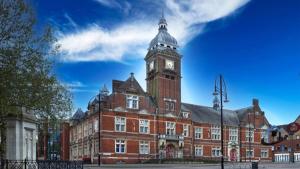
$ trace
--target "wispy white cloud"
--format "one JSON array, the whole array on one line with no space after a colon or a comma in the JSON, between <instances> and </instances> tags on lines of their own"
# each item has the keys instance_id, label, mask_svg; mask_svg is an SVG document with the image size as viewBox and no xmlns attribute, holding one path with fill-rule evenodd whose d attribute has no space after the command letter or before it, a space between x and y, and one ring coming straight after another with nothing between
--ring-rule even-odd
<instances>
[{"instance_id":1,"label":"wispy white cloud","mask_svg":"<svg viewBox=\"0 0 300 169\"><path fill-rule=\"evenodd\" d=\"M70 14L65 13L64 16L68 21L68 22L72 27L76 29L78 26L75 22L69 15Z\"/></svg>"},{"instance_id":2,"label":"wispy white cloud","mask_svg":"<svg viewBox=\"0 0 300 169\"><path fill-rule=\"evenodd\" d=\"M104 61L108 60L113 61L121 61L131 59L138 57L144 57L147 50L148 45L151 40L157 34L157 23L159 15L156 13L157 15L155 20L152 14L148 16L144 14L142 18L137 16L131 18L131 21L125 21L113 28L109 29L97 24L92 24L75 32L59 33L58 42L61 46L62 55L59 57L63 61L69 62L88 61ZM165 16L168 22L168 30L178 41L181 47L182 47L192 39L201 33L206 23L228 16L233 13L238 9L246 4L250 0L232 0L228 1L220 0L194 0L184 1L168 0L166 1L161 1L160 5L153 9L154 13L159 11L163 8L165 9ZM100 3L111 8L123 8L117 1L105 0L96 0ZM145 4L140 8L145 8L149 5Z\"/></svg>"},{"instance_id":3,"label":"wispy white cloud","mask_svg":"<svg viewBox=\"0 0 300 169\"><path fill-rule=\"evenodd\" d=\"M120 1L114 0L94 0L104 6L111 8L116 8L123 11L126 14L128 14L130 9L131 9L131 4L128 2L124 0Z\"/></svg>"},{"instance_id":4,"label":"wispy white cloud","mask_svg":"<svg viewBox=\"0 0 300 169\"><path fill-rule=\"evenodd\" d=\"M121 4L115 0L94 0L105 6L112 8L121 8Z\"/></svg>"},{"instance_id":5,"label":"wispy white cloud","mask_svg":"<svg viewBox=\"0 0 300 169\"><path fill-rule=\"evenodd\" d=\"M82 83L83 82L77 81L74 81L70 82L62 82L62 84L66 86L72 88L85 87L87 86Z\"/></svg>"}]
</instances>

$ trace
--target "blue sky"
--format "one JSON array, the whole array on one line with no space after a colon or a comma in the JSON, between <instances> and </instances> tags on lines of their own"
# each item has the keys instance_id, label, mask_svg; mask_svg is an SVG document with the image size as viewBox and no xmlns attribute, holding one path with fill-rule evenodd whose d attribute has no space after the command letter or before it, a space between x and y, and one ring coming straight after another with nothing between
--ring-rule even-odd
<instances>
[{"instance_id":1,"label":"blue sky","mask_svg":"<svg viewBox=\"0 0 300 169\"><path fill-rule=\"evenodd\" d=\"M252 105L252 98L259 99L261 107L265 112L267 117L272 124L282 124L292 122L300 113L300 16L299 9L300 1L288 0L263 1L259 0L233 0L229 1L219 0L192 0L186 1L168 0L164 1L136 0L131 1L127 0L118 1L114 0L63 0L41 1L31 0L37 12L39 25L50 24L55 28L55 34L61 47L61 54L55 57L57 64L54 71L62 82L72 87L74 98L74 108L86 109L88 101L98 92L100 87L106 84L110 90L112 79L126 80L131 72L134 72L137 79L145 89L145 63L143 59L147 51L148 45L157 32L157 24L163 8L168 24L168 31L178 40L180 47L179 51L183 55L182 64L182 100L186 102L203 105L212 105L212 96L214 80L218 74L222 73L226 81L230 101L224 108L236 109Z\"/></svg>"}]
</instances>

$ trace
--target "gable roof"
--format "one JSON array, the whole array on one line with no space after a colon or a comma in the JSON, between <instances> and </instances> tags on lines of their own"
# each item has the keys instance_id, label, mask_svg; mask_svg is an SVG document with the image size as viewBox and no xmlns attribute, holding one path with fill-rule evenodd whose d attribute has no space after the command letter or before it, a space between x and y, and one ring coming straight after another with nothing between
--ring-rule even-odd
<instances>
[{"instance_id":1,"label":"gable roof","mask_svg":"<svg viewBox=\"0 0 300 169\"><path fill-rule=\"evenodd\" d=\"M196 105L186 103L182 103L181 106L182 110L189 111L190 111L192 115L191 117L194 122L204 123L219 124L220 124L221 118L220 113L221 112L216 110L211 107ZM239 120L237 115L236 112L231 110L223 109L223 113L224 123L226 125L234 126L238 126L239 124Z\"/></svg>"},{"instance_id":2,"label":"gable roof","mask_svg":"<svg viewBox=\"0 0 300 169\"><path fill-rule=\"evenodd\" d=\"M86 113L84 113L80 108L78 109L77 110L72 117L71 120L80 120L85 117Z\"/></svg>"},{"instance_id":3,"label":"gable roof","mask_svg":"<svg viewBox=\"0 0 300 169\"><path fill-rule=\"evenodd\" d=\"M124 93L122 92L128 93L132 93L136 94L145 95L145 93L141 86L140 85L135 78L133 73L131 73L130 77L125 81L113 80L113 92L119 92Z\"/></svg>"},{"instance_id":4,"label":"gable roof","mask_svg":"<svg viewBox=\"0 0 300 169\"><path fill-rule=\"evenodd\" d=\"M239 120L243 120L246 115L249 115L247 114L253 110L253 106L248 106L250 107L247 107L240 109L234 111L236 112L239 119Z\"/></svg>"},{"instance_id":5,"label":"gable roof","mask_svg":"<svg viewBox=\"0 0 300 169\"><path fill-rule=\"evenodd\" d=\"M300 115L296 118L295 122L299 123L300 125Z\"/></svg>"}]
</instances>

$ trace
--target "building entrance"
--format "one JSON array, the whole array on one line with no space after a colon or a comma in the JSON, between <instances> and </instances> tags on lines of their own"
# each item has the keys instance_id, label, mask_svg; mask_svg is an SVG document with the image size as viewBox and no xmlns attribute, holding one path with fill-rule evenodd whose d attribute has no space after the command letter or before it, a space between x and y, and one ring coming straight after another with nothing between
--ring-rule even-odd
<instances>
[{"instance_id":1,"label":"building entrance","mask_svg":"<svg viewBox=\"0 0 300 169\"><path fill-rule=\"evenodd\" d=\"M172 144L168 144L166 148L166 158L169 159L176 158L176 153L175 146Z\"/></svg>"},{"instance_id":2,"label":"building entrance","mask_svg":"<svg viewBox=\"0 0 300 169\"><path fill-rule=\"evenodd\" d=\"M237 161L237 153L236 149L231 149L230 154L230 161Z\"/></svg>"}]
</instances>

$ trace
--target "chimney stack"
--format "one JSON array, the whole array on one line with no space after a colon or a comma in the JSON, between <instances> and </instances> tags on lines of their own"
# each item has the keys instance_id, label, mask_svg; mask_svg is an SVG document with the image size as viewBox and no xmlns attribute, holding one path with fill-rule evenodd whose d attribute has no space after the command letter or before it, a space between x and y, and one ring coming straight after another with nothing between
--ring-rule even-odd
<instances>
[{"instance_id":1,"label":"chimney stack","mask_svg":"<svg viewBox=\"0 0 300 169\"><path fill-rule=\"evenodd\" d=\"M259 106L259 100L257 99L253 99L253 106L255 107Z\"/></svg>"}]
</instances>

